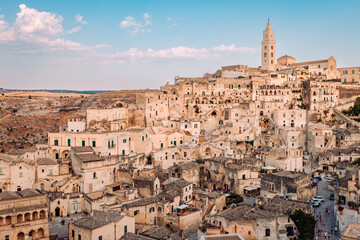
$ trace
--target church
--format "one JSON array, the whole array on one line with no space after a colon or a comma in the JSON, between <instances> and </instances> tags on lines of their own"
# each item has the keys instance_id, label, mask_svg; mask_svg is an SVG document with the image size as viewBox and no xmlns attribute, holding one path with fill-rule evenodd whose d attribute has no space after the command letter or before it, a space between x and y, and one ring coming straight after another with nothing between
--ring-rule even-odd
<instances>
[{"instance_id":1,"label":"church","mask_svg":"<svg viewBox=\"0 0 360 240\"><path fill-rule=\"evenodd\" d=\"M336 59L332 56L326 59L302 62L296 62L296 58L286 55L280 57L276 59L276 49L275 32L271 26L269 19L267 25L263 33L263 39L261 43L261 66L257 67L249 67L246 65L241 65L225 66L213 74L212 77L232 78L241 77L252 77L256 76L260 77L273 76L285 76L286 80L290 81L295 80L307 80L315 78L325 80L337 80L343 78L342 73L354 73L350 78L357 83L359 70L359 68L352 69L345 71L348 69L338 69L336 65Z\"/></svg>"}]
</instances>

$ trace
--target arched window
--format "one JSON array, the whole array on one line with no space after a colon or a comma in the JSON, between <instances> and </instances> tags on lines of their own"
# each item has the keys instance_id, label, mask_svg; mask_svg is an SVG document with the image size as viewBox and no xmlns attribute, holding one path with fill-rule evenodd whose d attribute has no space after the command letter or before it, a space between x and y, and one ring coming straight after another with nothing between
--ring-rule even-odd
<instances>
[{"instance_id":1,"label":"arched window","mask_svg":"<svg viewBox=\"0 0 360 240\"><path fill-rule=\"evenodd\" d=\"M149 213L151 213L155 211L154 207L152 207L149 209Z\"/></svg>"}]
</instances>

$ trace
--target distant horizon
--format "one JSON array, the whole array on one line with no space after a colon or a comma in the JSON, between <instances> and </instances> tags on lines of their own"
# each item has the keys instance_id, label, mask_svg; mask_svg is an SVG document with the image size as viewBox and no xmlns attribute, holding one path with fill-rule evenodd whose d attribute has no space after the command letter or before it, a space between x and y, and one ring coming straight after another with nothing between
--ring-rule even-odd
<instances>
[{"instance_id":1,"label":"distant horizon","mask_svg":"<svg viewBox=\"0 0 360 240\"><path fill-rule=\"evenodd\" d=\"M199 77L208 72L213 73L222 66L241 64L256 67L261 65L260 51L263 31L269 18L271 25L275 32L276 50L276 58L287 54L296 58L298 62L326 59L334 55L338 68L360 66L360 59L355 53L360 52L360 33L355 29L360 22L356 10L360 8L360 2L354 0L340 1L310 0L286 2L282 1L243 1L227 0L223 1L209 0L172 2L160 0L154 1L138 0L124 3L116 0L107 0L99 2L77 1L5 0L0 3L0 87L8 89L44 89L82 91L96 91L96 89L109 89L103 91L148 89L157 89L168 82L173 83L174 76L191 77ZM344 6L351 6L345 11L338 11Z\"/></svg>"}]
</instances>

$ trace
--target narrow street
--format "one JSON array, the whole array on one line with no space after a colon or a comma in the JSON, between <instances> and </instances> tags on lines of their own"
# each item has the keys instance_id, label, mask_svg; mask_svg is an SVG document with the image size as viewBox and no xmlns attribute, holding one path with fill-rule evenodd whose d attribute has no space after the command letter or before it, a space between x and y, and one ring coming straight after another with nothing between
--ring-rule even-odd
<instances>
[{"instance_id":1,"label":"narrow street","mask_svg":"<svg viewBox=\"0 0 360 240\"><path fill-rule=\"evenodd\" d=\"M322 217L321 222L319 221L315 229L315 236L317 236L317 230L322 229L324 233L326 231L328 234L331 233L331 227L333 227L334 228L336 223L334 211L334 207L335 201L333 200L329 200L330 195L332 192L328 189L328 185L325 179L321 179L323 180L318 183L318 187L317 194L319 196L323 196L325 201L321 203L320 207L314 208L315 210L315 218L319 215L320 211ZM336 239L336 240L340 239L340 234L338 233L335 237L335 233L333 233L330 239ZM326 208L328 208L330 212L328 216L326 213ZM318 239L325 239L325 237L321 238L321 236L320 235Z\"/></svg>"}]
</instances>

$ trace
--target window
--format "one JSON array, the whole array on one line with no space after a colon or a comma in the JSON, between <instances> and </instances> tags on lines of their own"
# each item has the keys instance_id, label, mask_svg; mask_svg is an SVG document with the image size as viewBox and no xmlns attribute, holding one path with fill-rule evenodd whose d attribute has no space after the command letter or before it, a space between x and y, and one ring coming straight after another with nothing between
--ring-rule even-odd
<instances>
[{"instance_id":1,"label":"window","mask_svg":"<svg viewBox=\"0 0 360 240\"><path fill-rule=\"evenodd\" d=\"M23 173L21 171L19 174L19 177L23 177Z\"/></svg>"},{"instance_id":2,"label":"window","mask_svg":"<svg viewBox=\"0 0 360 240\"><path fill-rule=\"evenodd\" d=\"M93 172L93 177L95 180L96 176L96 172Z\"/></svg>"},{"instance_id":3,"label":"window","mask_svg":"<svg viewBox=\"0 0 360 240\"><path fill-rule=\"evenodd\" d=\"M191 186L189 186L189 190L191 190Z\"/></svg>"},{"instance_id":4,"label":"window","mask_svg":"<svg viewBox=\"0 0 360 240\"><path fill-rule=\"evenodd\" d=\"M126 143L126 139L123 139L123 143Z\"/></svg>"},{"instance_id":5,"label":"window","mask_svg":"<svg viewBox=\"0 0 360 240\"><path fill-rule=\"evenodd\" d=\"M270 236L270 229L266 229L265 232L265 236L268 237Z\"/></svg>"},{"instance_id":6,"label":"window","mask_svg":"<svg viewBox=\"0 0 360 240\"><path fill-rule=\"evenodd\" d=\"M101 235L100 237L99 235L98 240L102 240L103 239Z\"/></svg>"},{"instance_id":7,"label":"window","mask_svg":"<svg viewBox=\"0 0 360 240\"><path fill-rule=\"evenodd\" d=\"M355 74L355 70L352 70L352 74Z\"/></svg>"},{"instance_id":8,"label":"window","mask_svg":"<svg viewBox=\"0 0 360 240\"><path fill-rule=\"evenodd\" d=\"M158 207L158 212L161 212L162 211L161 207Z\"/></svg>"},{"instance_id":9,"label":"window","mask_svg":"<svg viewBox=\"0 0 360 240\"><path fill-rule=\"evenodd\" d=\"M187 128L187 124L185 124L185 130Z\"/></svg>"},{"instance_id":10,"label":"window","mask_svg":"<svg viewBox=\"0 0 360 240\"><path fill-rule=\"evenodd\" d=\"M137 210L135 211L134 212L134 216L139 215L141 213L139 212L141 211Z\"/></svg>"},{"instance_id":11,"label":"window","mask_svg":"<svg viewBox=\"0 0 360 240\"><path fill-rule=\"evenodd\" d=\"M122 150L122 155L125 155L125 150Z\"/></svg>"},{"instance_id":12,"label":"window","mask_svg":"<svg viewBox=\"0 0 360 240\"><path fill-rule=\"evenodd\" d=\"M161 148L163 148L163 143L160 144Z\"/></svg>"},{"instance_id":13,"label":"window","mask_svg":"<svg viewBox=\"0 0 360 240\"><path fill-rule=\"evenodd\" d=\"M144 141L144 136L142 136L142 141Z\"/></svg>"},{"instance_id":14,"label":"window","mask_svg":"<svg viewBox=\"0 0 360 240\"><path fill-rule=\"evenodd\" d=\"M68 146L71 146L71 139L68 139Z\"/></svg>"},{"instance_id":15,"label":"window","mask_svg":"<svg viewBox=\"0 0 360 240\"><path fill-rule=\"evenodd\" d=\"M92 141L92 147L96 147L96 141Z\"/></svg>"},{"instance_id":16,"label":"window","mask_svg":"<svg viewBox=\"0 0 360 240\"><path fill-rule=\"evenodd\" d=\"M186 195L185 200L186 202L188 198L188 197Z\"/></svg>"},{"instance_id":17,"label":"window","mask_svg":"<svg viewBox=\"0 0 360 240\"><path fill-rule=\"evenodd\" d=\"M76 231L72 230L72 235L73 239L75 236L75 232Z\"/></svg>"},{"instance_id":18,"label":"window","mask_svg":"<svg viewBox=\"0 0 360 240\"><path fill-rule=\"evenodd\" d=\"M4 174L2 173L2 169L0 167L0 175Z\"/></svg>"},{"instance_id":19,"label":"window","mask_svg":"<svg viewBox=\"0 0 360 240\"><path fill-rule=\"evenodd\" d=\"M49 171L49 175L53 175L53 170L51 168Z\"/></svg>"},{"instance_id":20,"label":"window","mask_svg":"<svg viewBox=\"0 0 360 240\"><path fill-rule=\"evenodd\" d=\"M54 145L57 146L58 146L58 140L56 140L58 139L54 140Z\"/></svg>"},{"instance_id":21,"label":"window","mask_svg":"<svg viewBox=\"0 0 360 240\"><path fill-rule=\"evenodd\" d=\"M85 140L82 140L82 145L84 148L85 144Z\"/></svg>"},{"instance_id":22,"label":"window","mask_svg":"<svg viewBox=\"0 0 360 240\"><path fill-rule=\"evenodd\" d=\"M244 173L242 176L242 179L246 179L244 178L246 177Z\"/></svg>"},{"instance_id":23,"label":"window","mask_svg":"<svg viewBox=\"0 0 360 240\"><path fill-rule=\"evenodd\" d=\"M81 240L81 236L82 235L78 234L78 240Z\"/></svg>"},{"instance_id":24,"label":"window","mask_svg":"<svg viewBox=\"0 0 360 240\"><path fill-rule=\"evenodd\" d=\"M127 229L127 225L125 225L124 228L124 234L126 234L128 230Z\"/></svg>"},{"instance_id":25,"label":"window","mask_svg":"<svg viewBox=\"0 0 360 240\"><path fill-rule=\"evenodd\" d=\"M154 207L152 207L149 209L149 213L155 212L154 211Z\"/></svg>"}]
</instances>

